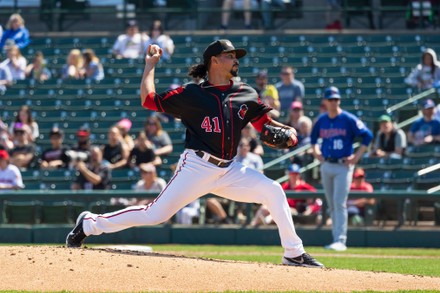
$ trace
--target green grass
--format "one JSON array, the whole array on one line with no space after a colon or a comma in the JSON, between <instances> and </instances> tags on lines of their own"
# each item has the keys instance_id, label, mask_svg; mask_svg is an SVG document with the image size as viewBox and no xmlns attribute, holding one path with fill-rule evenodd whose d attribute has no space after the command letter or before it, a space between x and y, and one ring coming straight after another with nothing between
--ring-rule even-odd
<instances>
[{"instance_id":1,"label":"green grass","mask_svg":"<svg viewBox=\"0 0 440 293\"><path fill-rule=\"evenodd\" d=\"M330 252L322 248L316 248L312 247L306 249L309 253L330 268L345 269L365 271L390 272L394 273L440 277L440 249L433 249L413 248L409 249L397 248L350 248L348 251L341 253ZM282 253L282 249L277 246L223 246L201 245L160 245L158 246L153 246L153 251L160 252L177 252L186 256L191 256L217 259L228 260L236 260L256 262L279 263Z\"/></svg>"}]
</instances>

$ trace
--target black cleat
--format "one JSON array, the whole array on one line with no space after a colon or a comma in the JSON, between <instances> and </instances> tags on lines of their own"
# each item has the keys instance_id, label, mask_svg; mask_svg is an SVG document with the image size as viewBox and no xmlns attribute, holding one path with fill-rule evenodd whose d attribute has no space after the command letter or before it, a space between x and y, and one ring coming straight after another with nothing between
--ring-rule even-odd
<instances>
[{"instance_id":1,"label":"black cleat","mask_svg":"<svg viewBox=\"0 0 440 293\"><path fill-rule=\"evenodd\" d=\"M76 224L72 231L67 235L66 240L66 247L71 248L80 248L85 238L87 237L84 232L83 227L83 220L87 213L90 213L87 211L83 211L78 217L76 221Z\"/></svg>"},{"instance_id":2,"label":"black cleat","mask_svg":"<svg viewBox=\"0 0 440 293\"><path fill-rule=\"evenodd\" d=\"M282 264L292 266L308 267L315 268L324 268L324 265L316 260L308 254L307 253L303 253L303 254L297 257L293 258L289 258L284 256L282 259Z\"/></svg>"}]
</instances>

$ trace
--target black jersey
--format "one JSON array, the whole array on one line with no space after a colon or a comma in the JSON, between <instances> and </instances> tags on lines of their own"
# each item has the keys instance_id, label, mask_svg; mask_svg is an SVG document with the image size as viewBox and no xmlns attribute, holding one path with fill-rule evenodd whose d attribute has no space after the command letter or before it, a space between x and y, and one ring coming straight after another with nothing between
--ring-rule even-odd
<instances>
[{"instance_id":1,"label":"black jersey","mask_svg":"<svg viewBox=\"0 0 440 293\"><path fill-rule=\"evenodd\" d=\"M241 130L247 123L256 121L272 109L263 104L255 90L250 86L244 83L231 81L230 87L222 91L219 87L212 86L208 81L200 84L188 84L174 90L170 90L160 94L156 94L154 99L159 112L169 113L181 119L186 128L186 148L205 151L219 158L230 160L236 155L237 147L241 137Z\"/></svg>"}]
</instances>

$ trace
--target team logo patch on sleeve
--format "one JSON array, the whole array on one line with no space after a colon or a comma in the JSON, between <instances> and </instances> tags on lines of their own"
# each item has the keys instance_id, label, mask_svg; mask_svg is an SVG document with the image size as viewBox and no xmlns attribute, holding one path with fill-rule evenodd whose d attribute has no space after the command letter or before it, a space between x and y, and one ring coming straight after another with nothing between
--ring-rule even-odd
<instances>
[{"instance_id":1,"label":"team logo patch on sleeve","mask_svg":"<svg viewBox=\"0 0 440 293\"><path fill-rule=\"evenodd\" d=\"M241 105L239 110L238 113L239 118L243 120L248 110L248 108L246 104L242 104L244 105Z\"/></svg>"}]
</instances>

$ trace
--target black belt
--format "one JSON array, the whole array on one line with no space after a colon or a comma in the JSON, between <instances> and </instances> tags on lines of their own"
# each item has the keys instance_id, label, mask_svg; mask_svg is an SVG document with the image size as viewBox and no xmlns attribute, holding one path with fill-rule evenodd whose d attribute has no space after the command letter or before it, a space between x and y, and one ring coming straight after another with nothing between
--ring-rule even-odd
<instances>
[{"instance_id":1,"label":"black belt","mask_svg":"<svg viewBox=\"0 0 440 293\"><path fill-rule=\"evenodd\" d=\"M225 168L229 166L233 161L233 160L227 162L221 161L213 157L214 156L209 155L208 162L213 164L221 168ZM203 158L205 154L203 151L197 150L199 151L195 151L195 153L198 157Z\"/></svg>"},{"instance_id":2,"label":"black belt","mask_svg":"<svg viewBox=\"0 0 440 293\"><path fill-rule=\"evenodd\" d=\"M335 158L327 157L329 158L325 158L324 160L331 163L341 163L341 164L345 162L345 159L343 158Z\"/></svg>"}]
</instances>

